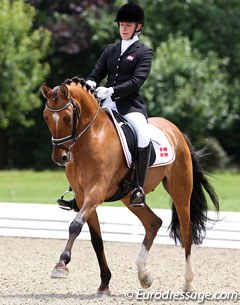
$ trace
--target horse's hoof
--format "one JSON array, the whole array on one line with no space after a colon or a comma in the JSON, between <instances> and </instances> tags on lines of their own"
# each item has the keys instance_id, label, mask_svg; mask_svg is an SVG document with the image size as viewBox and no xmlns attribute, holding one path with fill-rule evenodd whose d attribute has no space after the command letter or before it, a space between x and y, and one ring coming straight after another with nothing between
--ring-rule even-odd
<instances>
[{"instance_id":1,"label":"horse's hoof","mask_svg":"<svg viewBox=\"0 0 240 305\"><path fill-rule=\"evenodd\" d=\"M104 289L106 290L100 291L98 290L96 294L96 297L101 298L106 298L111 296L111 291L108 289Z\"/></svg>"},{"instance_id":2,"label":"horse's hoof","mask_svg":"<svg viewBox=\"0 0 240 305\"><path fill-rule=\"evenodd\" d=\"M143 289L147 289L148 288L152 285L153 281L153 279L151 275L150 276L150 272L147 272L143 275L145 276L139 277L139 279L140 283Z\"/></svg>"},{"instance_id":3,"label":"horse's hoof","mask_svg":"<svg viewBox=\"0 0 240 305\"><path fill-rule=\"evenodd\" d=\"M51 278L66 278L68 276L69 272L68 268L67 267L57 268L55 267L52 272L51 274Z\"/></svg>"}]
</instances>

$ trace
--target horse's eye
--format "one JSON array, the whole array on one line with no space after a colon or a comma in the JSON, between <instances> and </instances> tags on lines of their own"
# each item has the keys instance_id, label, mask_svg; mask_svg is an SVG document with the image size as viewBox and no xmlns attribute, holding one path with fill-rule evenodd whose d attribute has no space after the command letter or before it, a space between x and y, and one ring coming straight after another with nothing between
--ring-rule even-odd
<instances>
[{"instance_id":1,"label":"horse's eye","mask_svg":"<svg viewBox=\"0 0 240 305\"><path fill-rule=\"evenodd\" d=\"M71 116L64 116L63 119L65 123L70 124L71 122Z\"/></svg>"}]
</instances>

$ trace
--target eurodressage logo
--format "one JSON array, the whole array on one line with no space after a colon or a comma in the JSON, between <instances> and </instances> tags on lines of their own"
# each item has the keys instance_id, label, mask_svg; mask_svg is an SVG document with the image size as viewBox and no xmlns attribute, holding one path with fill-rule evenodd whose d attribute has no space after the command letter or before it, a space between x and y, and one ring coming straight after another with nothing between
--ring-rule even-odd
<instances>
[{"instance_id":1,"label":"eurodressage logo","mask_svg":"<svg viewBox=\"0 0 240 305\"><path fill-rule=\"evenodd\" d=\"M169 290L165 292L159 291L147 291L143 289L138 289L136 292L128 291L124 294L127 300L132 300L134 299L138 301L156 301L154 302L163 301L194 301L199 304L203 304L207 301L232 301L232 303L237 303L240 298L240 293L236 292L220 292L216 293L206 292L173 292Z\"/></svg>"}]
</instances>

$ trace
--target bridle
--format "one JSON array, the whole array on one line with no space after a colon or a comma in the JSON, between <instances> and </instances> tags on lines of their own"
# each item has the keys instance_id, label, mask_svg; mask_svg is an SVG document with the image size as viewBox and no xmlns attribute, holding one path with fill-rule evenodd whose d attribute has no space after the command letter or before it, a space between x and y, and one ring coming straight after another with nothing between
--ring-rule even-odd
<instances>
[{"instance_id":1,"label":"bridle","mask_svg":"<svg viewBox=\"0 0 240 305\"><path fill-rule=\"evenodd\" d=\"M66 105L60 108L54 109L56 108L51 108L46 102L45 107L51 112L60 112L66 109L72 105L73 109L73 125L71 134L65 137L61 138L56 138L52 137L51 139L53 147L60 147L64 144L71 141L73 143L69 143L69 147L61 147L64 149L67 151L70 151L72 147L79 139L90 127L96 119L99 112L100 107L100 103L98 101L98 107L96 112L93 118L78 135L76 135L77 125L77 123L80 118L80 112L78 107L74 101L72 97L70 97L68 103L67 101Z\"/></svg>"}]
</instances>

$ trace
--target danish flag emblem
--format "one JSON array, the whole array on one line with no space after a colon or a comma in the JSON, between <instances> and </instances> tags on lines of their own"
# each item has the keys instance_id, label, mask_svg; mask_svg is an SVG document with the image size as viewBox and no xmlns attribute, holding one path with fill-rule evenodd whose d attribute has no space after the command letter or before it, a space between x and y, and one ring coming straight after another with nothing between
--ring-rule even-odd
<instances>
[{"instance_id":1,"label":"danish flag emblem","mask_svg":"<svg viewBox=\"0 0 240 305\"><path fill-rule=\"evenodd\" d=\"M160 156L163 157L167 157L168 155L168 151L167 147L160 147Z\"/></svg>"},{"instance_id":2,"label":"danish flag emblem","mask_svg":"<svg viewBox=\"0 0 240 305\"><path fill-rule=\"evenodd\" d=\"M126 60L133 61L134 57L130 55L126 58L128 59Z\"/></svg>"}]
</instances>

